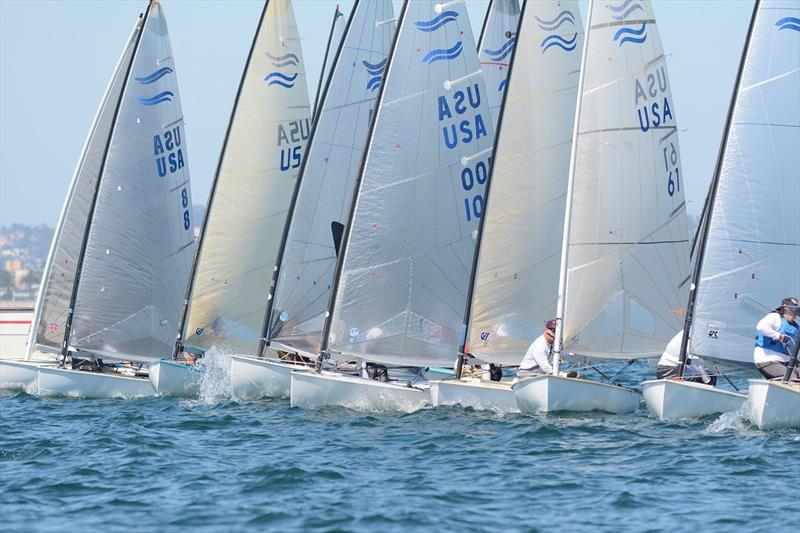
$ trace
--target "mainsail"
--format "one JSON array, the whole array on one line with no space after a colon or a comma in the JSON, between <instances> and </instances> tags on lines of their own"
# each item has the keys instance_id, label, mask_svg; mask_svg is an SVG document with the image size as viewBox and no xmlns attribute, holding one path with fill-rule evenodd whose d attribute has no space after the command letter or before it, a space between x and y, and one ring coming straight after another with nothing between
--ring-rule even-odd
<instances>
[{"instance_id":1,"label":"mainsail","mask_svg":"<svg viewBox=\"0 0 800 533\"><path fill-rule=\"evenodd\" d=\"M339 263L323 347L334 360L354 357L390 363L422 365L438 362L451 365L456 357L474 250L474 240L483 207L483 188L488 179L489 161L494 136L485 88L466 10L462 2L437 3L425 0L406 0L389 63L359 180Z\"/></svg>"},{"instance_id":2,"label":"mainsail","mask_svg":"<svg viewBox=\"0 0 800 533\"><path fill-rule=\"evenodd\" d=\"M347 23L344 15L337 4L335 9L330 32L327 42L320 75L318 82L312 113L313 118L315 121L320 108L323 90L332 72L336 55L339 48L344 37Z\"/></svg>"},{"instance_id":3,"label":"mainsail","mask_svg":"<svg viewBox=\"0 0 800 533\"><path fill-rule=\"evenodd\" d=\"M35 350L54 353L60 352L64 341L65 329L76 275L77 261L83 246L92 203L97 191L103 159L110 138L114 115L122 93L124 81L132 59L141 26L141 20L137 20L135 27L124 48L102 100L85 143L66 197L46 262L27 348L27 358Z\"/></svg>"},{"instance_id":4,"label":"mainsail","mask_svg":"<svg viewBox=\"0 0 800 533\"><path fill-rule=\"evenodd\" d=\"M586 356L627 359L659 355L670 338L680 329L688 292L689 268L689 244L674 102L672 98L665 59L651 5L648 0L591 3L582 77L583 89L580 98L567 209L559 295L561 337L565 350Z\"/></svg>"},{"instance_id":5,"label":"mainsail","mask_svg":"<svg viewBox=\"0 0 800 533\"><path fill-rule=\"evenodd\" d=\"M493 119L493 123L496 127L499 118L503 96L506 86L511 65L512 53L518 38L517 28L520 11L518 0L490 0L478 47L479 59L483 73L486 87L486 96Z\"/></svg>"},{"instance_id":6,"label":"mainsail","mask_svg":"<svg viewBox=\"0 0 800 533\"><path fill-rule=\"evenodd\" d=\"M481 360L510 365L518 364L530 343L541 333L544 323L555 316L564 213L583 36L583 28L576 0L527 2L523 7L514 59L515 70L510 74L502 119L498 128L491 183L487 193L487 205L480 232L475 278L468 316L467 351Z\"/></svg>"},{"instance_id":7,"label":"mainsail","mask_svg":"<svg viewBox=\"0 0 800 533\"><path fill-rule=\"evenodd\" d=\"M800 181L797 176L800 164L800 13L797 3L791 0L762 0L757 6L733 103L732 115L723 146L699 269L688 350L694 356L740 364L752 364L755 324L767 313L779 305L782 298L800 294L800 210Z\"/></svg>"},{"instance_id":8,"label":"mainsail","mask_svg":"<svg viewBox=\"0 0 800 533\"><path fill-rule=\"evenodd\" d=\"M151 2L119 103L104 159L75 291L69 343L71 347L99 354L140 359L154 359L170 353L194 251L193 225L191 219L191 198L185 132L174 62L165 18L158 2Z\"/></svg>"},{"instance_id":9,"label":"mainsail","mask_svg":"<svg viewBox=\"0 0 800 533\"><path fill-rule=\"evenodd\" d=\"M251 356L257 353L267 306L267 297L278 251L309 131L309 104L301 46L291 0L267 0L242 79L212 188L190 293L188 315L182 330L185 343L206 349L218 344Z\"/></svg>"},{"instance_id":10,"label":"mainsail","mask_svg":"<svg viewBox=\"0 0 800 533\"><path fill-rule=\"evenodd\" d=\"M279 268L268 334L269 340L315 355L319 353L325 312L329 301L336 261L336 252L349 211L355 182L363 156L368 132L395 31L392 3L379 0L359 0L352 12L344 42L335 61L332 76L323 96L320 114L313 129L294 204Z\"/></svg>"}]
</instances>

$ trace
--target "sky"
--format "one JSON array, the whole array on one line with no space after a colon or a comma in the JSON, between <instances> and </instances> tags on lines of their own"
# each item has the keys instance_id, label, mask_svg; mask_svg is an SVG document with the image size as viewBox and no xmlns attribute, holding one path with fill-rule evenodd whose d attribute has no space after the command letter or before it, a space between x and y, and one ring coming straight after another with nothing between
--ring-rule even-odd
<instances>
[{"instance_id":1,"label":"sky","mask_svg":"<svg viewBox=\"0 0 800 533\"><path fill-rule=\"evenodd\" d=\"M80 1L34 0L0 0L0 226L15 223L55 225L77 160L109 78L138 15L147 6L146 0ZM754 0L652 0L668 63L675 113L679 128L681 154L689 213L699 214L714 166ZM205 204L242 71L263 4L262 0L161 0L170 30L185 119L194 204ZM301 36L311 101L315 93L336 0L295 0L295 12ZM465 0L476 41L489 0ZM347 15L354 1L338 1ZM578 0L585 22L588 0ZM399 12L400 2L395 0L395 11Z\"/></svg>"}]
</instances>

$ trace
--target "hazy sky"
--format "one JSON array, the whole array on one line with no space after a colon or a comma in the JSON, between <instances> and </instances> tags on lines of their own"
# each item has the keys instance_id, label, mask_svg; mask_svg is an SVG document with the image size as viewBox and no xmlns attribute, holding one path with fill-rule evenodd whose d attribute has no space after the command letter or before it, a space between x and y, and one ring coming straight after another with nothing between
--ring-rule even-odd
<instances>
[{"instance_id":1,"label":"hazy sky","mask_svg":"<svg viewBox=\"0 0 800 533\"><path fill-rule=\"evenodd\" d=\"M146 7L146 0L86 1L0 0L0 223L44 223L55 225L78 157L103 92L127 38L140 12ZM722 129L752 7L752 0L654 0L653 4L669 66L675 113L678 122L689 212L699 213L716 159ZM205 203L245 59L264 2L258 0L162 0L170 29L186 125L194 204ZM295 0L297 20L303 42L309 89L313 101L335 0ZM476 40L488 0L466 0ZM347 15L353 0L339 2ZM588 0L579 1L585 18Z\"/></svg>"}]
</instances>

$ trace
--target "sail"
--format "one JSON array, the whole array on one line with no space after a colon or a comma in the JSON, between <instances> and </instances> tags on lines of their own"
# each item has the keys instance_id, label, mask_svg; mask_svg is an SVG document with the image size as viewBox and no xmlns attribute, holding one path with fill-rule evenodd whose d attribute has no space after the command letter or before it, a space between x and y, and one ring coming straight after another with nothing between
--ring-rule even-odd
<instances>
[{"instance_id":1,"label":"sail","mask_svg":"<svg viewBox=\"0 0 800 533\"><path fill-rule=\"evenodd\" d=\"M361 0L355 6L346 36L330 80L309 145L290 223L280 266L268 338L293 348L315 354L319 353L325 313L327 309L336 261L336 251L349 211L356 178L366 145L366 139L395 29L392 3L381 0Z\"/></svg>"},{"instance_id":2,"label":"sail","mask_svg":"<svg viewBox=\"0 0 800 533\"><path fill-rule=\"evenodd\" d=\"M589 356L625 359L658 355L680 328L688 295L689 245L675 107L658 30L649 0L619 0L611 2L592 2L579 115L568 230L563 344L566 351Z\"/></svg>"},{"instance_id":3,"label":"sail","mask_svg":"<svg viewBox=\"0 0 800 533\"><path fill-rule=\"evenodd\" d=\"M53 239L42 279L27 352L28 357L35 350L46 352L60 352L64 340L65 330L77 268L77 260L83 246L91 205L97 189L102 161L110 138L114 114L122 93L126 73L131 62L139 32L139 20L127 41L99 107L91 127L73 176Z\"/></svg>"},{"instance_id":4,"label":"sail","mask_svg":"<svg viewBox=\"0 0 800 533\"><path fill-rule=\"evenodd\" d=\"M471 304L468 314L468 352L482 360L509 365L518 364L531 342L541 334L545 322L555 316L564 213L583 38L583 28L576 0L549 0L528 3L524 6L516 51L514 55L515 69L510 76L503 115L498 131L490 186L479 242L479 249Z\"/></svg>"},{"instance_id":5,"label":"sail","mask_svg":"<svg viewBox=\"0 0 800 533\"><path fill-rule=\"evenodd\" d=\"M520 12L518 0L491 0L487 13L478 47L479 58L484 77L486 88L486 96L493 119L493 123L496 127L500 114L503 94L507 85L507 80L511 64L512 53L518 38L517 31L518 21Z\"/></svg>"},{"instance_id":6,"label":"sail","mask_svg":"<svg viewBox=\"0 0 800 533\"><path fill-rule=\"evenodd\" d=\"M185 132L174 63L165 19L159 3L154 1L149 8L119 106L105 158L85 249L76 295L70 346L103 355L122 356L143 360L157 358L171 352L194 250L191 198Z\"/></svg>"},{"instance_id":7,"label":"sail","mask_svg":"<svg viewBox=\"0 0 800 533\"><path fill-rule=\"evenodd\" d=\"M494 136L483 79L467 14L463 2L439 4L430 1L410 0L405 3L367 151L347 232L332 309L327 347L333 360L352 356L389 363L420 365L434 363L451 364L456 358L474 250L474 240L483 205L483 190L488 177L489 161Z\"/></svg>"},{"instance_id":8,"label":"sail","mask_svg":"<svg viewBox=\"0 0 800 533\"><path fill-rule=\"evenodd\" d=\"M701 263L690 338L690 354L726 362L752 364L755 324L767 313L779 306L783 298L800 294L800 219L798 215L800 203L800 149L800 11L796 2L763 0L758 6L733 108L733 112L722 157L715 200L710 213L707 241Z\"/></svg>"},{"instance_id":9,"label":"sail","mask_svg":"<svg viewBox=\"0 0 800 533\"><path fill-rule=\"evenodd\" d=\"M318 81L317 91L315 97L313 111L312 115L315 121L319 108L323 90L333 69L333 65L338 50L344 37L347 23L347 19L340 10L337 3L334 13L334 16L328 41L325 53L320 77Z\"/></svg>"},{"instance_id":10,"label":"sail","mask_svg":"<svg viewBox=\"0 0 800 533\"><path fill-rule=\"evenodd\" d=\"M185 343L205 348L218 345L249 354L257 354L267 307L267 295L306 141L310 133L308 96L302 51L291 0L269 0L265 8L241 84L210 198L191 294L188 316L183 332Z\"/></svg>"}]
</instances>

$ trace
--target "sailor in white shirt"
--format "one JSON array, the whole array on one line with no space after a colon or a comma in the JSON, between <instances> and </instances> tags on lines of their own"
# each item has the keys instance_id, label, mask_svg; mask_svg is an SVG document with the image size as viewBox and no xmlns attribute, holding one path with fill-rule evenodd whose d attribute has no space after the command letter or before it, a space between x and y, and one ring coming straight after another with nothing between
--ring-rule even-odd
<instances>
[{"instance_id":1,"label":"sailor in white shirt","mask_svg":"<svg viewBox=\"0 0 800 533\"><path fill-rule=\"evenodd\" d=\"M657 364L656 373L657 379L665 379L674 377L678 377L680 351L683 334L683 328L670 340ZM683 381L702 383L714 386L716 385L716 376L710 376L702 366L688 364L692 361L687 356L687 363L684 369Z\"/></svg>"},{"instance_id":2,"label":"sailor in white shirt","mask_svg":"<svg viewBox=\"0 0 800 533\"><path fill-rule=\"evenodd\" d=\"M521 377L535 375L552 373L553 369L552 365L553 361L553 344L555 336L556 320L551 320L546 323L544 332L530 345L525 355L518 368L517 375ZM568 377L578 377L577 372L559 373L559 374Z\"/></svg>"},{"instance_id":3,"label":"sailor in white shirt","mask_svg":"<svg viewBox=\"0 0 800 533\"><path fill-rule=\"evenodd\" d=\"M800 328L797 323L798 307L798 300L794 298L784 298L780 306L760 320L756 326L755 344L753 358L758 369L766 379L779 379L784 377L790 358L791 351L798 339ZM796 367L792 379L800 381L800 368Z\"/></svg>"}]
</instances>

